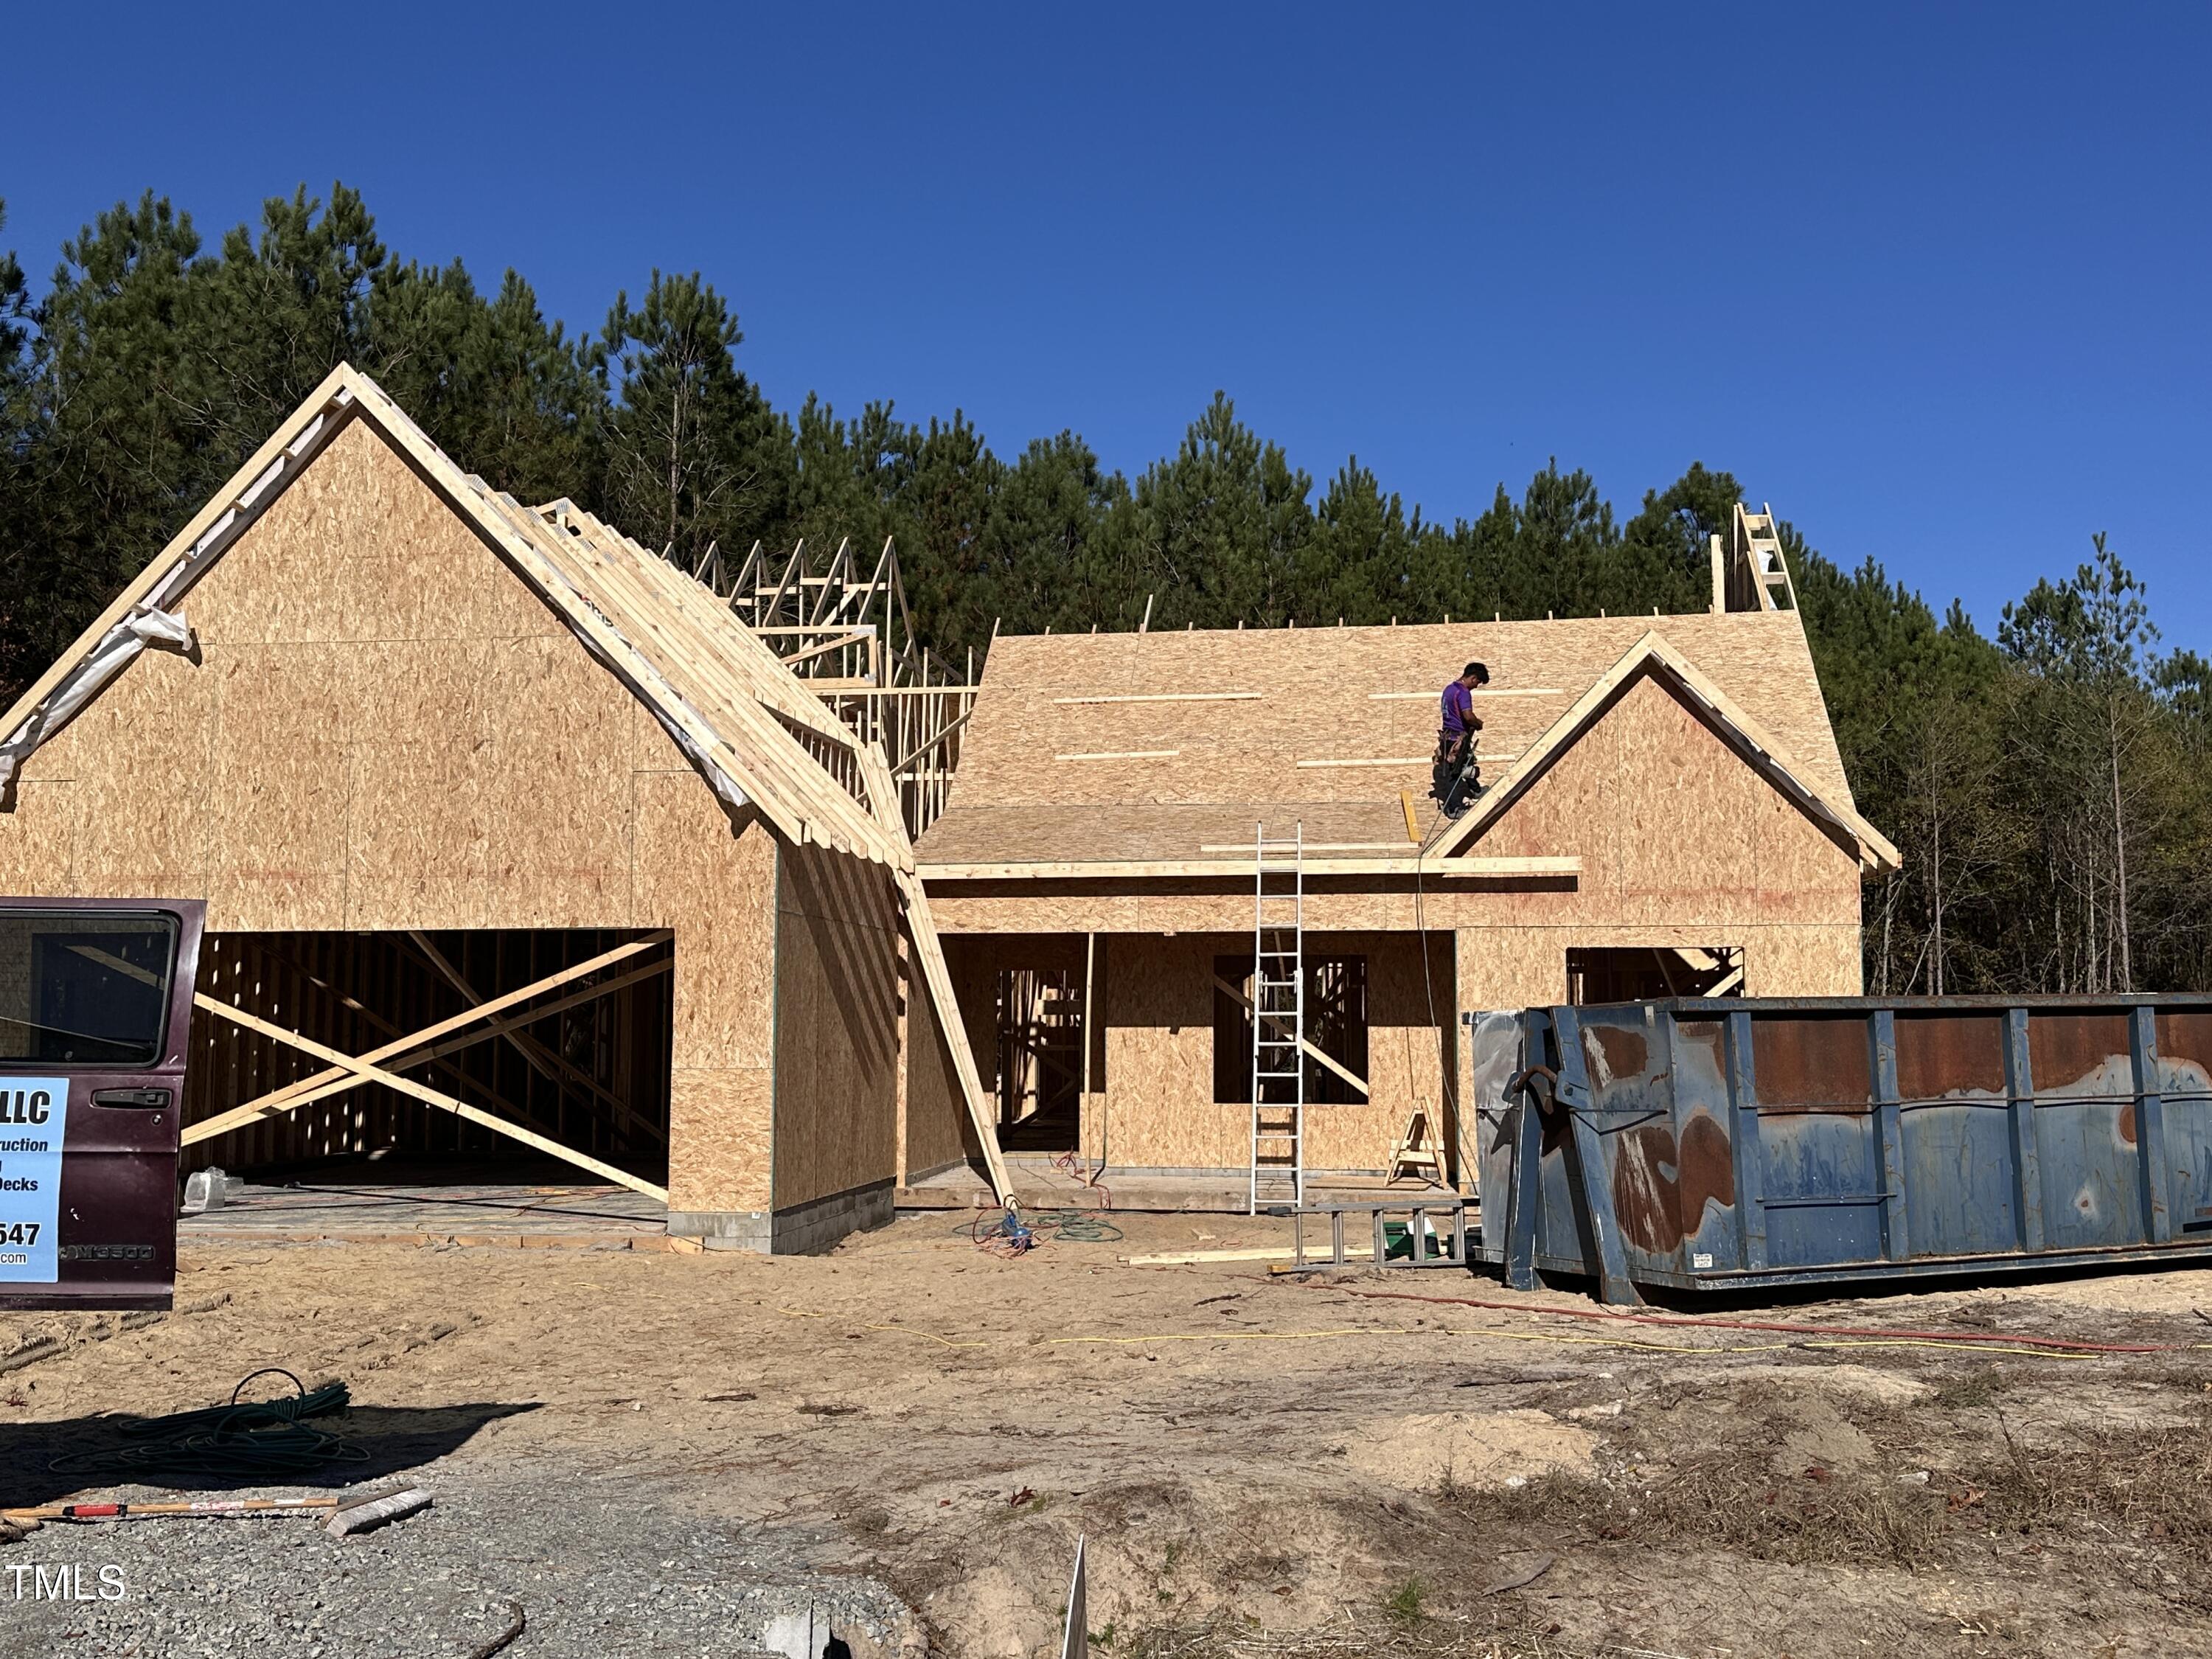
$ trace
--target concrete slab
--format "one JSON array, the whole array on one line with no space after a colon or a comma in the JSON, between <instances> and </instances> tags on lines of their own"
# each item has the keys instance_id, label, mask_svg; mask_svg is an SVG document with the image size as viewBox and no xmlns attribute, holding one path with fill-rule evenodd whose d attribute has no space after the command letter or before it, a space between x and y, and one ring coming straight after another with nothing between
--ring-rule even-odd
<instances>
[{"instance_id":1,"label":"concrete slab","mask_svg":"<svg viewBox=\"0 0 2212 1659\"><path fill-rule=\"evenodd\" d=\"M1092 1181L1085 1181L1078 1166L1066 1167L1050 1159L1012 1155L1007 1161L1018 1201L1027 1208L1102 1208L1142 1212L1244 1213L1248 1200L1248 1176L1242 1171L1107 1170ZM986 1180L974 1168L960 1167L936 1173L895 1192L894 1202L901 1211L990 1208L995 1204ZM1452 1196L1449 1189L1420 1179L1387 1182L1379 1176L1362 1174L1310 1175L1306 1202L1355 1201Z\"/></svg>"},{"instance_id":2,"label":"concrete slab","mask_svg":"<svg viewBox=\"0 0 2212 1659\"><path fill-rule=\"evenodd\" d=\"M665 1206L623 1187L481 1183L467 1185L264 1184L248 1182L217 1209L179 1218L179 1243L339 1241L486 1243L525 1248L665 1248Z\"/></svg>"}]
</instances>

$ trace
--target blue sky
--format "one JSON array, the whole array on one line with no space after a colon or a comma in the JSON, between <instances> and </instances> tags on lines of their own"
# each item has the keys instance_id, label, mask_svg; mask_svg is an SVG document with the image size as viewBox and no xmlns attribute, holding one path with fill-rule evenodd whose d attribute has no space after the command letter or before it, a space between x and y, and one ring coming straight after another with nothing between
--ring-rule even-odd
<instances>
[{"instance_id":1,"label":"blue sky","mask_svg":"<svg viewBox=\"0 0 2212 1659\"><path fill-rule=\"evenodd\" d=\"M844 410L885 397L912 418L964 408L1002 454L1067 427L1130 471L1172 447L1217 387L1322 482L1352 453L1432 517L1472 516L1553 457L1589 471L1624 513L1695 459L1728 470L1842 562L1872 556L1940 605L1959 595L1984 627L2039 574L2070 572L2099 529L2148 584L2167 641L2212 653L2212 7L926 7L515 6L37 9L9 21L0 168L10 245L42 280L63 239L101 207L153 186L214 234L301 182L362 189L386 241L405 256L525 273L551 313L595 329L617 288L640 291L651 268L698 269L732 299L747 334L741 363L782 404L817 389Z\"/></svg>"}]
</instances>

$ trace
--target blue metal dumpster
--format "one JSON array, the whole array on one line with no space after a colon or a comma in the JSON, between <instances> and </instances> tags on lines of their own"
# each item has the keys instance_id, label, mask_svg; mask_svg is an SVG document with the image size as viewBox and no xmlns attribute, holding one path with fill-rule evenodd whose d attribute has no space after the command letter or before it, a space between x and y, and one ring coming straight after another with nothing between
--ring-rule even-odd
<instances>
[{"instance_id":1,"label":"blue metal dumpster","mask_svg":"<svg viewBox=\"0 0 2212 1659\"><path fill-rule=\"evenodd\" d=\"M1539 1271L1589 1274L1607 1302L1636 1302L1638 1285L1711 1290L2212 1255L2212 995L2077 999L1691 1000L1464 1015L1474 1056L1483 1214L1479 1258L1502 1267L1509 1285L1530 1289Z\"/></svg>"}]
</instances>

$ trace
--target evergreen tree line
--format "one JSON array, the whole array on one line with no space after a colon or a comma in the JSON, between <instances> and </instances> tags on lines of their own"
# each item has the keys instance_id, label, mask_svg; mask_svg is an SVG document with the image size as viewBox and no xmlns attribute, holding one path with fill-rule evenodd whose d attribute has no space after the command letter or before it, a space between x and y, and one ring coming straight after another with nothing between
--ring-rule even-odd
<instances>
[{"instance_id":1,"label":"evergreen tree line","mask_svg":"<svg viewBox=\"0 0 2212 1659\"><path fill-rule=\"evenodd\" d=\"M727 301L698 276L651 272L639 300L618 294L597 335L569 336L512 270L487 294L463 267L398 260L381 242L362 198L341 185L323 204L301 191L210 246L166 198L117 204L64 245L50 284L35 293L15 256L0 252L0 697L12 700L339 361L372 374L458 462L528 502L569 495L691 569L708 550L897 546L919 630L951 660L993 632L1131 629L1147 610L1160 628L1698 611L1709 596L1706 537L1725 531L1738 483L1697 464L1621 520L1587 474L1549 465L1472 520L1430 521L1352 458L1322 487L1217 395L1172 453L1129 479L1066 430L1002 459L962 413L909 422L881 402L845 417L813 395L794 411L774 408L738 366L743 336ZM2100 537L2070 579L2039 580L1984 636L1955 604L1943 617L1874 562L1841 569L1784 526L1784 545L1857 803L1904 852L1905 869L1866 890L1868 989L1893 993L2174 988L2212 984L2212 666L2191 651L2162 652L2142 586Z\"/></svg>"}]
</instances>

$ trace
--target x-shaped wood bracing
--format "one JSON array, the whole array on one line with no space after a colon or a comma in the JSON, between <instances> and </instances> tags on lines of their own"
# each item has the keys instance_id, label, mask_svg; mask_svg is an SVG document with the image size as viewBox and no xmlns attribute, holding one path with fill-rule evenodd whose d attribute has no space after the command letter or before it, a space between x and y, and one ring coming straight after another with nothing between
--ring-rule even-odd
<instances>
[{"instance_id":1,"label":"x-shaped wood bracing","mask_svg":"<svg viewBox=\"0 0 2212 1659\"><path fill-rule=\"evenodd\" d=\"M200 994L194 998L196 1007L330 1062L329 1068L185 1128L180 1139L188 1146L371 1082L382 1085L665 1203L667 1189L399 1074L390 1066L414 1066L484 1041L669 970L668 959L585 988L556 1002L471 1031L464 1028L665 943L670 935L663 933L614 949L357 1056L346 1054L290 1030Z\"/></svg>"},{"instance_id":2,"label":"x-shaped wood bracing","mask_svg":"<svg viewBox=\"0 0 2212 1659\"><path fill-rule=\"evenodd\" d=\"M1365 1098L1370 1092L1367 1082L1302 1035L1298 1044L1305 1054L1342 1079ZM1249 995L1217 974L1213 977L1215 985L1240 1006L1249 1015L1255 1014L1254 1004ZM1291 1022L1271 1012L1256 1016L1277 1029L1288 1032L1291 1028Z\"/></svg>"},{"instance_id":3,"label":"x-shaped wood bracing","mask_svg":"<svg viewBox=\"0 0 2212 1659\"><path fill-rule=\"evenodd\" d=\"M539 1042L523 1029L505 1030L505 1039L535 1071L558 1087L577 1087L591 1094L620 1119L623 1129L665 1145L665 1136L624 1098L568 1059L559 1049ZM425 933L410 930L406 936L426 963L471 1006L484 1000L459 967L441 951ZM533 1022L547 1015L533 1015Z\"/></svg>"}]
</instances>

